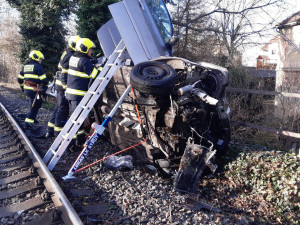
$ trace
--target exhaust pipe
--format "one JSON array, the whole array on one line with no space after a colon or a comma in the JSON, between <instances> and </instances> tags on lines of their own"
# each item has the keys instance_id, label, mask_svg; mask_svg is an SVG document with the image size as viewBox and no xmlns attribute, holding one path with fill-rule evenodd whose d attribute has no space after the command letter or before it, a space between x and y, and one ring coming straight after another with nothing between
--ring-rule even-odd
<instances>
[{"instance_id":1,"label":"exhaust pipe","mask_svg":"<svg viewBox=\"0 0 300 225\"><path fill-rule=\"evenodd\" d=\"M188 93L191 93L195 95L201 99L203 101L211 105L216 105L218 102L218 100L210 96L205 92L198 89L199 88L194 88L196 83L192 85L187 85L179 89L177 93L178 95L182 96Z\"/></svg>"}]
</instances>

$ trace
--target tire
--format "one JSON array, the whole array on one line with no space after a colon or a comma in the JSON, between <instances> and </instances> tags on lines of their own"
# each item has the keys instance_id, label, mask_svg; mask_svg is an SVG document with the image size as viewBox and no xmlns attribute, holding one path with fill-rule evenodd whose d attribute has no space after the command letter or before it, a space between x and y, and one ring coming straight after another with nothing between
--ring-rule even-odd
<instances>
[{"instance_id":1,"label":"tire","mask_svg":"<svg viewBox=\"0 0 300 225\"><path fill-rule=\"evenodd\" d=\"M130 75L130 82L134 88L142 93L147 94L159 95L164 94L170 94L175 85L176 79L176 72L172 67L167 64L161 62L153 61L146 61L148 62L143 62L136 65L132 68Z\"/></svg>"},{"instance_id":2,"label":"tire","mask_svg":"<svg viewBox=\"0 0 300 225\"><path fill-rule=\"evenodd\" d=\"M206 72L207 78L201 82L204 84L205 84L206 88L203 89L210 95L210 96L215 98L218 99L222 98L224 95L225 88L224 83L224 79L220 73L222 72L216 70L212 71L208 71Z\"/></svg>"}]
</instances>

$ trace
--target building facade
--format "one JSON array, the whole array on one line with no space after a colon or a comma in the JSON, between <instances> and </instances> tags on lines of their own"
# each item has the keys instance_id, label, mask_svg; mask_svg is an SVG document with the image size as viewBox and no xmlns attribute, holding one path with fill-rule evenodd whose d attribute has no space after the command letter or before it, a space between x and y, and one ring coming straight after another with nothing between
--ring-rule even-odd
<instances>
[{"instance_id":1,"label":"building facade","mask_svg":"<svg viewBox=\"0 0 300 225\"><path fill-rule=\"evenodd\" d=\"M279 42L279 56L277 64L276 79L276 91L281 92L300 93L300 29L300 12L294 14L277 25L278 31L280 35ZM282 95L278 95L275 100L275 117L283 118L287 121L298 121L300 118L300 99L293 97L287 97Z\"/></svg>"}]
</instances>

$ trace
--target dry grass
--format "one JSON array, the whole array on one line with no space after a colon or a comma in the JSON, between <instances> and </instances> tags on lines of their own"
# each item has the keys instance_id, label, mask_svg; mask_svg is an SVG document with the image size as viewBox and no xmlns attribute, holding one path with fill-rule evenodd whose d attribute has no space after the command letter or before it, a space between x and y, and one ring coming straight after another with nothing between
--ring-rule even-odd
<instances>
[{"instance_id":1,"label":"dry grass","mask_svg":"<svg viewBox=\"0 0 300 225\"><path fill-rule=\"evenodd\" d=\"M284 112L290 110L286 108L283 108L284 104L275 105L275 96L270 96L254 94L240 93L231 93L227 92L227 97L231 111L231 119L237 121L248 123L274 129L278 129L300 133L300 116L296 113L289 113L289 117L278 116L278 112ZM261 90L275 90L275 85L273 88L274 83L264 78L258 78L248 72L242 68L232 68L230 72L230 87L250 89ZM281 147L288 142L283 138L278 138L268 137L273 135L270 135L265 132L261 132L249 128L241 127L233 127L232 132L233 136L237 135L252 141L253 139L260 143L263 139L265 143L272 142Z\"/></svg>"}]
</instances>

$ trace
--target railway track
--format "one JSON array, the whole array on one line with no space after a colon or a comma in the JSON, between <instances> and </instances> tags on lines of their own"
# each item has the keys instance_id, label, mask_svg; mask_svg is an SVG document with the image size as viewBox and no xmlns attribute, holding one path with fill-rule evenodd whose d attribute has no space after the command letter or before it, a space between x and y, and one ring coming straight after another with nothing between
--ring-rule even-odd
<instances>
[{"instance_id":1,"label":"railway track","mask_svg":"<svg viewBox=\"0 0 300 225\"><path fill-rule=\"evenodd\" d=\"M38 224L42 225L53 224L83 224L78 215L50 172L43 162L41 158L22 130L4 106L0 102L0 224Z\"/></svg>"},{"instance_id":2,"label":"railway track","mask_svg":"<svg viewBox=\"0 0 300 225\"><path fill-rule=\"evenodd\" d=\"M79 152L66 151L52 172L54 178L48 179L42 178L42 181L50 181L55 179L80 217L81 221L73 224L85 224L89 225L100 224L120 224L124 225L147 224L220 224L237 224L236 218L226 213L223 209L216 210L207 197L202 195L181 195L173 190L173 179L163 179L157 170L150 169L137 159L134 162L134 170L119 170L115 171L108 169L101 163L94 165L75 174L76 179L64 181L62 177L67 175L68 171L78 156ZM14 125L10 125L11 119L4 119L1 111L0 120L0 161L19 154L25 152L19 159L19 163L27 162L25 169L13 169L14 162L0 163L0 179L18 174L31 168L29 158L32 154L29 148L36 149L35 153L43 157L55 139L39 139L35 132L24 131L32 144L26 145L27 138L14 142L16 138L23 135ZM63 218L64 212L47 198L40 207L35 207L4 217L0 217L0 224L31 224L36 224L43 225L48 223L39 222L48 215L51 224L67 224ZM4 85L0 85L0 102L9 110L20 126L24 127L24 121L27 111L28 104L20 90L8 88ZM99 140L83 162L82 168L106 156L121 150L104 140ZM0 208L16 205L32 197L38 197L44 195L62 199L63 197L55 197L52 193L57 191L45 191L47 187L39 187L28 191L23 194L0 201ZM36 125L40 133L44 133L52 111L46 107L40 109L37 119L40 123ZM22 180L5 185L0 185L0 193L22 185ZM15 148L20 144L23 150L11 150L15 153L4 154L4 150ZM11 166L11 172L3 172L4 168ZM8 147L1 147L8 143L15 143ZM42 169L32 169L37 172ZM6 120L8 125L3 125ZM38 174L30 178L38 177ZM59 201L58 205L64 205ZM16 203L11 202L16 199ZM26 198L21 200L22 196Z\"/></svg>"}]
</instances>

